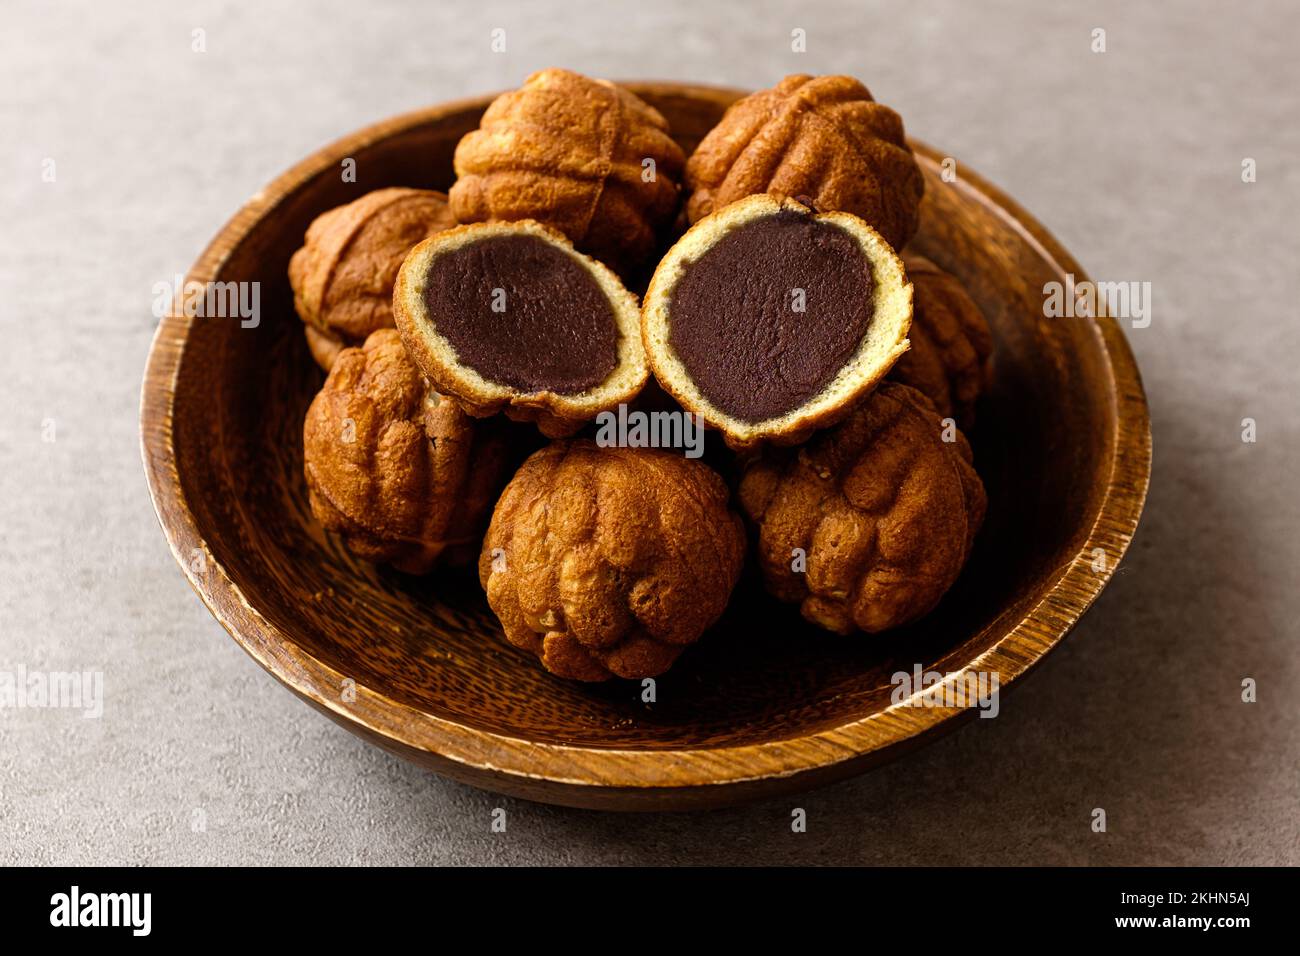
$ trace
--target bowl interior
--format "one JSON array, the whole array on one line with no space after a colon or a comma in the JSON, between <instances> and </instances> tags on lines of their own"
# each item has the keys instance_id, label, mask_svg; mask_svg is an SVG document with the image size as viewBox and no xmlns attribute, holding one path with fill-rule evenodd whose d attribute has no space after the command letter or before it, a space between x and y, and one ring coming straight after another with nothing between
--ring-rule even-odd
<instances>
[{"instance_id":1,"label":"bowl interior","mask_svg":"<svg viewBox=\"0 0 1300 956\"><path fill-rule=\"evenodd\" d=\"M483 102L451 110L432 121L377 134L354 151L358 182L345 184L334 159L258 219L226 256L216 281L260 281L262 322L254 329L227 319L194 319L176 373L173 424L178 478L204 545L253 607L305 652L401 705L482 730L533 740L603 748L655 749L750 744L833 728L888 706L892 672L918 664L944 671L958 669L987 650L1049 592L1088 537L1109 479L1116 434L1115 387L1101 336L1092 321L1043 318L1043 283L1060 279L1059 268L1016 222L972 185L940 179L938 154L920 149L927 189L921 231L911 247L961 277L991 323L996 343L994 378L971 437L990 499L987 518L966 571L937 611L913 627L883 636L844 638L823 633L766 597L748 572L723 619L658 682L656 704L647 708L634 681L589 686L549 677L530 656L507 646L472 571L452 572L416 579L356 560L311 518L301 471L301 426L306 408L323 379L307 352L286 277L287 263L314 215L374 188L399 185L447 189L452 179L452 153L460 136L476 126ZM716 122L726 101L644 89L688 150Z\"/></svg>"}]
</instances>

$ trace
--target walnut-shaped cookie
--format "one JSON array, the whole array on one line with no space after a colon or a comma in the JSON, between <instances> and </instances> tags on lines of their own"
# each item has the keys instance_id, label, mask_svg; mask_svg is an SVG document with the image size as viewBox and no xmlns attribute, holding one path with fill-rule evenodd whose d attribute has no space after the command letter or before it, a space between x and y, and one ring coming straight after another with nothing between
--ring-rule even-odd
<instances>
[{"instance_id":1,"label":"walnut-shaped cookie","mask_svg":"<svg viewBox=\"0 0 1300 956\"><path fill-rule=\"evenodd\" d=\"M839 421L887 372L908 346L912 290L899 257L867 223L846 212L819 214L796 200L757 194L730 205L695 224L666 254L652 278L642 309L641 331L656 380L687 410L699 414L737 450L767 443L798 444L814 431Z\"/></svg>"},{"instance_id":2,"label":"walnut-shaped cookie","mask_svg":"<svg viewBox=\"0 0 1300 956\"><path fill-rule=\"evenodd\" d=\"M965 438L951 424L946 428L926 396L906 386L886 382L837 427L823 432L793 454L765 455L748 465L739 489L740 504L758 528L758 557L767 591L781 600L799 604L805 619L840 634L883 631L914 621L932 610L959 575L984 517L987 499Z\"/></svg>"},{"instance_id":3,"label":"walnut-shaped cookie","mask_svg":"<svg viewBox=\"0 0 1300 956\"><path fill-rule=\"evenodd\" d=\"M693 223L732 202L755 193L810 197L818 209L852 212L871 224L895 250L901 250L916 231L924 181L906 140L902 120L894 110L875 102L865 86L852 77L791 75L771 89L754 93L733 104L693 153L686 164L689 218Z\"/></svg>"},{"instance_id":4,"label":"walnut-shaped cookie","mask_svg":"<svg viewBox=\"0 0 1300 956\"><path fill-rule=\"evenodd\" d=\"M429 387L407 355L395 329L372 332L362 347L341 350L323 387L310 405L304 424L304 468L313 512L327 530L339 533L353 552L367 560L389 563L406 573L423 574L437 564L465 564L474 561L492 504L506 476L509 453L505 438L493 424L477 422Z\"/></svg>"},{"instance_id":5,"label":"walnut-shaped cookie","mask_svg":"<svg viewBox=\"0 0 1300 956\"><path fill-rule=\"evenodd\" d=\"M533 221L473 224L441 233L417 245L402 265L395 288L394 309L397 325L411 357L438 391L455 398L469 414L482 417L502 411L512 419L534 422L548 438L571 435L596 416L636 397L649 375L639 330L639 303L606 265L576 251L563 235Z\"/></svg>"},{"instance_id":6,"label":"walnut-shaped cookie","mask_svg":"<svg viewBox=\"0 0 1300 956\"><path fill-rule=\"evenodd\" d=\"M961 428L968 429L974 425L975 404L984 388L993 342L988 324L979 308L956 277L919 255L905 255L904 260L907 274L913 285L913 319L909 335L911 347L895 364L887 378L915 388L927 395L943 417L953 417Z\"/></svg>"},{"instance_id":7,"label":"walnut-shaped cookie","mask_svg":"<svg viewBox=\"0 0 1300 956\"><path fill-rule=\"evenodd\" d=\"M328 372L341 349L361 345L374 330L393 327L392 294L397 272L410 249L423 239L455 225L444 193L428 190L387 187L369 192L352 202L323 213L308 227L305 244L290 259L289 273L296 309L304 324L309 347L316 362Z\"/></svg>"},{"instance_id":8,"label":"walnut-shaped cookie","mask_svg":"<svg viewBox=\"0 0 1300 956\"><path fill-rule=\"evenodd\" d=\"M536 654L548 672L583 681L651 677L661 673L723 613L744 561L745 537L740 517L728 508L728 490L718 475L701 463L667 451L645 448L601 447L588 439L553 442L526 461L500 496L484 544L479 566L480 581L510 643Z\"/></svg>"},{"instance_id":9,"label":"walnut-shaped cookie","mask_svg":"<svg viewBox=\"0 0 1300 956\"><path fill-rule=\"evenodd\" d=\"M658 234L672 222L679 206L684 154L671 137L664 116L635 95L611 83L560 69L547 69L531 75L521 88L498 97L485 111L478 129L462 138L453 157L458 178L450 192L451 207L460 222L536 220L565 233L578 247L626 275L646 260L655 248Z\"/></svg>"}]
</instances>

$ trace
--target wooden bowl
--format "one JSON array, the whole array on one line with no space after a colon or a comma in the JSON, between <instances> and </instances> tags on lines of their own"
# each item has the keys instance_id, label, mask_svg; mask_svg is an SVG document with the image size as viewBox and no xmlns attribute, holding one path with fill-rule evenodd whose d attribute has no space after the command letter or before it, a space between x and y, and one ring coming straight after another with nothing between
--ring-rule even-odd
<instances>
[{"instance_id":1,"label":"wooden bowl","mask_svg":"<svg viewBox=\"0 0 1300 956\"><path fill-rule=\"evenodd\" d=\"M168 317L158 326L142 394L142 446L151 494L172 551L210 611L251 656L297 694L353 732L402 756L475 786L536 800L595 808L647 809L713 806L798 790L847 777L958 724L973 711L892 705L891 674L899 670L997 671L1006 689L1060 641L1105 585L1136 529L1151 464L1148 414L1137 366L1113 319L1048 319L1043 316L1043 283L1085 274L1064 249L1016 203L963 167L953 184L939 179L942 152L914 143L927 183L922 226L911 247L961 277L990 320L996 339L994 379L972 438L989 497L988 516L964 575L933 615L902 632L847 640L818 631L744 580L723 619L658 682L656 704L643 704L638 682L585 685L550 677L533 658L507 645L471 571L415 579L355 560L310 517L301 467L301 424L323 377L309 358L285 273L289 259L315 215L375 188L398 185L448 189L456 141L477 124L488 97L439 106L378 123L318 151L252 198L219 233L188 274L189 281L260 281L261 323L244 329L237 319ZM663 113L687 151L714 125L737 91L664 83L628 84ZM355 158L358 183L342 182L343 159Z\"/></svg>"}]
</instances>

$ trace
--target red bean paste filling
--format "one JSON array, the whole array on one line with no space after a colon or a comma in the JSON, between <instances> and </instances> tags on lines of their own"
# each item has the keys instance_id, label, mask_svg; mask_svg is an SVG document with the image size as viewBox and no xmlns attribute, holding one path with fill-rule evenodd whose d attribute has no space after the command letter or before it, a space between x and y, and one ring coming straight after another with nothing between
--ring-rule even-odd
<instances>
[{"instance_id":1,"label":"red bean paste filling","mask_svg":"<svg viewBox=\"0 0 1300 956\"><path fill-rule=\"evenodd\" d=\"M874 316L872 270L857 241L840 228L790 209L737 226L686 268L671 296L669 343L702 395L729 417L752 424L790 413L823 391L859 348Z\"/></svg>"},{"instance_id":2,"label":"red bean paste filling","mask_svg":"<svg viewBox=\"0 0 1300 956\"><path fill-rule=\"evenodd\" d=\"M431 320L456 352L458 361L492 382L530 393L546 390L561 394L578 394L603 383L618 365L618 329L611 303L588 270L556 246L530 235L495 235L433 258L426 277L425 300Z\"/></svg>"}]
</instances>

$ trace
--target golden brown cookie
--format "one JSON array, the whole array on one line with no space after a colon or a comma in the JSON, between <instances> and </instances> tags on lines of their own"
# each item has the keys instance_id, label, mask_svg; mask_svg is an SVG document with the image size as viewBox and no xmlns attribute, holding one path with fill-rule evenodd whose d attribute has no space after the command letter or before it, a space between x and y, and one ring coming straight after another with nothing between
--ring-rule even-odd
<instances>
[{"instance_id":1,"label":"golden brown cookie","mask_svg":"<svg viewBox=\"0 0 1300 956\"><path fill-rule=\"evenodd\" d=\"M869 222L895 250L901 250L916 231L924 181L904 134L902 119L895 111L875 102L866 87L850 76L789 75L774 88L758 92L734 103L687 161L688 215L693 223L743 197L768 191L781 196L808 196L818 209L850 212Z\"/></svg>"},{"instance_id":2,"label":"golden brown cookie","mask_svg":"<svg viewBox=\"0 0 1300 956\"><path fill-rule=\"evenodd\" d=\"M705 465L670 452L645 448L600 447L588 440L557 441L527 459L500 497L484 542L479 567L480 580L511 644L535 653L549 672L576 680L597 681L612 677L643 678L662 674L722 613L742 567L745 544L741 518L729 509L727 489L721 479Z\"/></svg>"},{"instance_id":3,"label":"golden brown cookie","mask_svg":"<svg viewBox=\"0 0 1300 956\"><path fill-rule=\"evenodd\" d=\"M304 323L304 332L310 353L313 359L319 367L327 372L331 369L340 352L347 347L341 338L323 331L308 323Z\"/></svg>"},{"instance_id":4,"label":"golden brown cookie","mask_svg":"<svg viewBox=\"0 0 1300 956\"><path fill-rule=\"evenodd\" d=\"M761 443L795 444L838 420L882 378L908 346L912 291L900 260L884 240L861 219L846 213L819 214L796 201L758 194L739 201L698 222L667 253L652 278L642 310L641 328L647 355L657 381L687 410L698 413L736 449L745 449Z\"/></svg>"},{"instance_id":5,"label":"golden brown cookie","mask_svg":"<svg viewBox=\"0 0 1300 956\"><path fill-rule=\"evenodd\" d=\"M758 556L767 590L780 600L799 603L804 618L828 630L847 635L856 630L874 633L909 623L930 612L957 578L984 517L986 497L965 438L953 426L946 432L933 405L919 392L901 384L884 383L839 426L822 433L792 455L762 457L749 465L739 488L740 505L758 526Z\"/></svg>"},{"instance_id":6,"label":"golden brown cookie","mask_svg":"<svg viewBox=\"0 0 1300 956\"><path fill-rule=\"evenodd\" d=\"M984 388L993 342L988 324L979 308L956 277L919 255L908 255L903 257L907 274L913 285L913 320L909 335L911 347L895 364L887 378L915 388L927 395L943 417L952 416L961 428L970 429L974 423L975 404Z\"/></svg>"},{"instance_id":7,"label":"golden brown cookie","mask_svg":"<svg viewBox=\"0 0 1300 956\"><path fill-rule=\"evenodd\" d=\"M684 155L669 134L668 125L660 113L633 94L606 81L591 79L563 69L547 69L531 75L520 89L499 96L484 113L479 129L466 135L457 146L454 162L458 179L450 191L451 207L460 222L536 220L565 233L577 246L624 274L644 262L655 248L657 234L672 222L677 210Z\"/></svg>"},{"instance_id":8,"label":"golden brown cookie","mask_svg":"<svg viewBox=\"0 0 1300 956\"><path fill-rule=\"evenodd\" d=\"M563 235L533 221L465 225L425 240L412 251L400 270L393 299L397 325L411 357L438 391L455 398L472 416L487 416L503 410L512 419L535 422L547 437L571 435L600 413L636 397L649 376L640 335L638 302L607 266L576 251Z\"/></svg>"},{"instance_id":9,"label":"golden brown cookie","mask_svg":"<svg viewBox=\"0 0 1300 956\"><path fill-rule=\"evenodd\" d=\"M368 560L388 563L411 574L427 573L436 563L465 564L475 558L490 508L505 476L508 445L491 423L476 423L455 405L430 389L406 354L396 330L372 332L362 347L341 350L323 387L310 406L304 425L304 467L312 510L327 530L339 533L353 552Z\"/></svg>"},{"instance_id":10,"label":"golden brown cookie","mask_svg":"<svg viewBox=\"0 0 1300 956\"><path fill-rule=\"evenodd\" d=\"M340 349L359 345L375 330L393 327L392 294L396 274L407 253L422 239L456 225L443 192L407 188L388 188L371 191L350 203L327 211L313 221L307 232L305 245L292 256L288 270L297 312L306 325L307 340L314 359L328 372Z\"/></svg>"}]
</instances>

